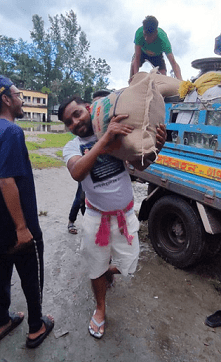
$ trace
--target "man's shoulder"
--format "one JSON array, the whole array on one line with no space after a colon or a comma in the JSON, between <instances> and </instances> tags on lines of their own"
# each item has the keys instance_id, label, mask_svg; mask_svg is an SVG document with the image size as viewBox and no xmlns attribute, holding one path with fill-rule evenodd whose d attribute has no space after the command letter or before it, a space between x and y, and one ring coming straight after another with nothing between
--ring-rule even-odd
<instances>
[{"instance_id":1,"label":"man's shoulder","mask_svg":"<svg viewBox=\"0 0 221 362\"><path fill-rule=\"evenodd\" d=\"M143 26L139 27L136 31L135 36L136 37L143 35Z\"/></svg>"},{"instance_id":2,"label":"man's shoulder","mask_svg":"<svg viewBox=\"0 0 221 362\"><path fill-rule=\"evenodd\" d=\"M9 135L13 136L14 135L19 136L17 135L22 135L23 137L23 130L16 124L15 123L8 120L4 118L0 118L0 132L1 136Z\"/></svg>"},{"instance_id":3,"label":"man's shoulder","mask_svg":"<svg viewBox=\"0 0 221 362\"><path fill-rule=\"evenodd\" d=\"M167 54L172 52L172 49L171 44L168 37L166 33L163 29L159 28L158 29L158 38L159 38L161 42L163 47L163 51Z\"/></svg>"},{"instance_id":4,"label":"man's shoulder","mask_svg":"<svg viewBox=\"0 0 221 362\"><path fill-rule=\"evenodd\" d=\"M161 39L168 38L167 34L163 29L158 27L158 37L163 38Z\"/></svg>"}]
</instances>

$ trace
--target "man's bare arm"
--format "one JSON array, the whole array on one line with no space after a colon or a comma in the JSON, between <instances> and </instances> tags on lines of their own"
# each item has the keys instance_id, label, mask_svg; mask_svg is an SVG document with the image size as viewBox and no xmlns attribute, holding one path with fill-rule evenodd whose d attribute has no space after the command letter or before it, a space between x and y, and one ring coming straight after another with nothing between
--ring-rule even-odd
<instances>
[{"instance_id":1,"label":"man's bare arm","mask_svg":"<svg viewBox=\"0 0 221 362\"><path fill-rule=\"evenodd\" d=\"M8 210L14 222L16 230L17 236L17 242L18 244L22 244L30 241L33 237L26 225L20 201L19 191L15 182L14 178L4 178L0 179L0 188L5 202Z\"/></svg>"},{"instance_id":2,"label":"man's bare arm","mask_svg":"<svg viewBox=\"0 0 221 362\"><path fill-rule=\"evenodd\" d=\"M112 118L110 122L107 130L103 136L96 143L89 152L82 156L74 156L68 161L67 166L71 175L76 181L81 182L87 175L93 167L99 155L104 154L110 152L112 146L114 147L116 140L116 136L119 135L125 136L133 131L133 127L118 123L122 120L128 117L127 115L119 115Z\"/></svg>"},{"instance_id":3,"label":"man's bare arm","mask_svg":"<svg viewBox=\"0 0 221 362\"><path fill-rule=\"evenodd\" d=\"M135 46L135 52L134 67L134 74L135 74L139 71L140 65L141 48L141 46L137 45L135 45Z\"/></svg>"},{"instance_id":4,"label":"man's bare arm","mask_svg":"<svg viewBox=\"0 0 221 362\"><path fill-rule=\"evenodd\" d=\"M174 57L173 53L169 53L168 55L167 53L167 57L171 65L175 75L177 79L182 80L181 70L179 66Z\"/></svg>"}]
</instances>

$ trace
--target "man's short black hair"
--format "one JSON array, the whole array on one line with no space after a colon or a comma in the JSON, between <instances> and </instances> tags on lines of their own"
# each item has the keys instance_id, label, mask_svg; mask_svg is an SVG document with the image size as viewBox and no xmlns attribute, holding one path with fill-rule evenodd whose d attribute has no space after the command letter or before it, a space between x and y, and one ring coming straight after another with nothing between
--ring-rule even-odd
<instances>
[{"instance_id":1,"label":"man's short black hair","mask_svg":"<svg viewBox=\"0 0 221 362\"><path fill-rule=\"evenodd\" d=\"M62 121L63 121L63 114L66 107L73 101L74 101L78 104L84 104L85 102L82 98L76 95L75 95L68 97L62 101L62 102L59 107L58 112L58 119Z\"/></svg>"},{"instance_id":2,"label":"man's short black hair","mask_svg":"<svg viewBox=\"0 0 221 362\"><path fill-rule=\"evenodd\" d=\"M147 34L152 34L157 31L158 25L158 20L153 16L148 16L144 19L143 24L143 31Z\"/></svg>"},{"instance_id":3,"label":"man's short black hair","mask_svg":"<svg viewBox=\"0 0 221 362\"><path fill-rule=\"evenodd\" d=\"M108 96L111 92L107 90L99 90L93 93L93 99L97 97L104 97Z\"/></svg>"},{"instance_id":4,"label":"man's short black hair","mask_svg":"<svg viewBox=\"0 0 221 362\"><path fill-rule=\"evenodd\" d=\"M8 96L9 98L11 95L11 90L10 89L11 88L7 89L3 92L5 93L0 94L0 112L2 109L2 95L4 94Z\"/></svg>"}]
</instances>

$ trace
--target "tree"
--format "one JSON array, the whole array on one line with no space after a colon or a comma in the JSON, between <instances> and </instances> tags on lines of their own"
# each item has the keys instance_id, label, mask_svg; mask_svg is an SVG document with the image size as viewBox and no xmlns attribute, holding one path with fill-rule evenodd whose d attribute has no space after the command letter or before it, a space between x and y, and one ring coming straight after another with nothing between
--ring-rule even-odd
<instances>
[{"instance_id":1,"label":"tree","mask_svg":"<svg viewBox=\"0 0 221 362\"><path fill-rule=\"evenodd\" d=\"M5 75L5 76L9 77L13 74L14 68L14 64L15 66L14 60L12 56L13 54L16 50L16 40L12 38L10 38L6 36L0 35L0 73Z\"/></svg>"},{"instance_id":2,"label":"tree","mask_svg":"<svg viewBox=\"0 0 221 362\"><path fill-rule=\"evenodd\" d=\"M49 29L45 29L44 21L39 15L35 14L32 19L33 23L33 28L31 34L32 43L25 42L21 39L17 40L4 36L0 36L0 72L11 78L18 87L36 90L40 90L44 87L49 88L49 104L52 105L56 104L69 95L76 93L81 96L87 98L87 101L91 101L91 96L94 91L100 88L104 89L109 85L108 76L110 73L110 67L104 59L95 59L89 53L90 45L85 34L77 23L77 15L71 10L64 15L62 14L48 17L50 24Z\"/></svg>"}]
</instances>

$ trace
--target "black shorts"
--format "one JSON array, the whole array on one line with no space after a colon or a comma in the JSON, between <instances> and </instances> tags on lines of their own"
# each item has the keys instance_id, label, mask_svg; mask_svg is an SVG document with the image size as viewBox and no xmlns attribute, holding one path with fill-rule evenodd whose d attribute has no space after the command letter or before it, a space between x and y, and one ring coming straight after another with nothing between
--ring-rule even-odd
<instances>
[{"instance_id":1,"label":"black shorts","mask_svg":"<svg viewBox=\"0 0 221 362\"><path fill-rule=\"evenodd\" d=\"M140 64L140 68L146 60L147 60L155 67L159 66L159 70L165 70L166 72L166 65L163 56L163 54L161 54L157 56L149 56L141 50Z\"/></svg>"}]
</instances>

